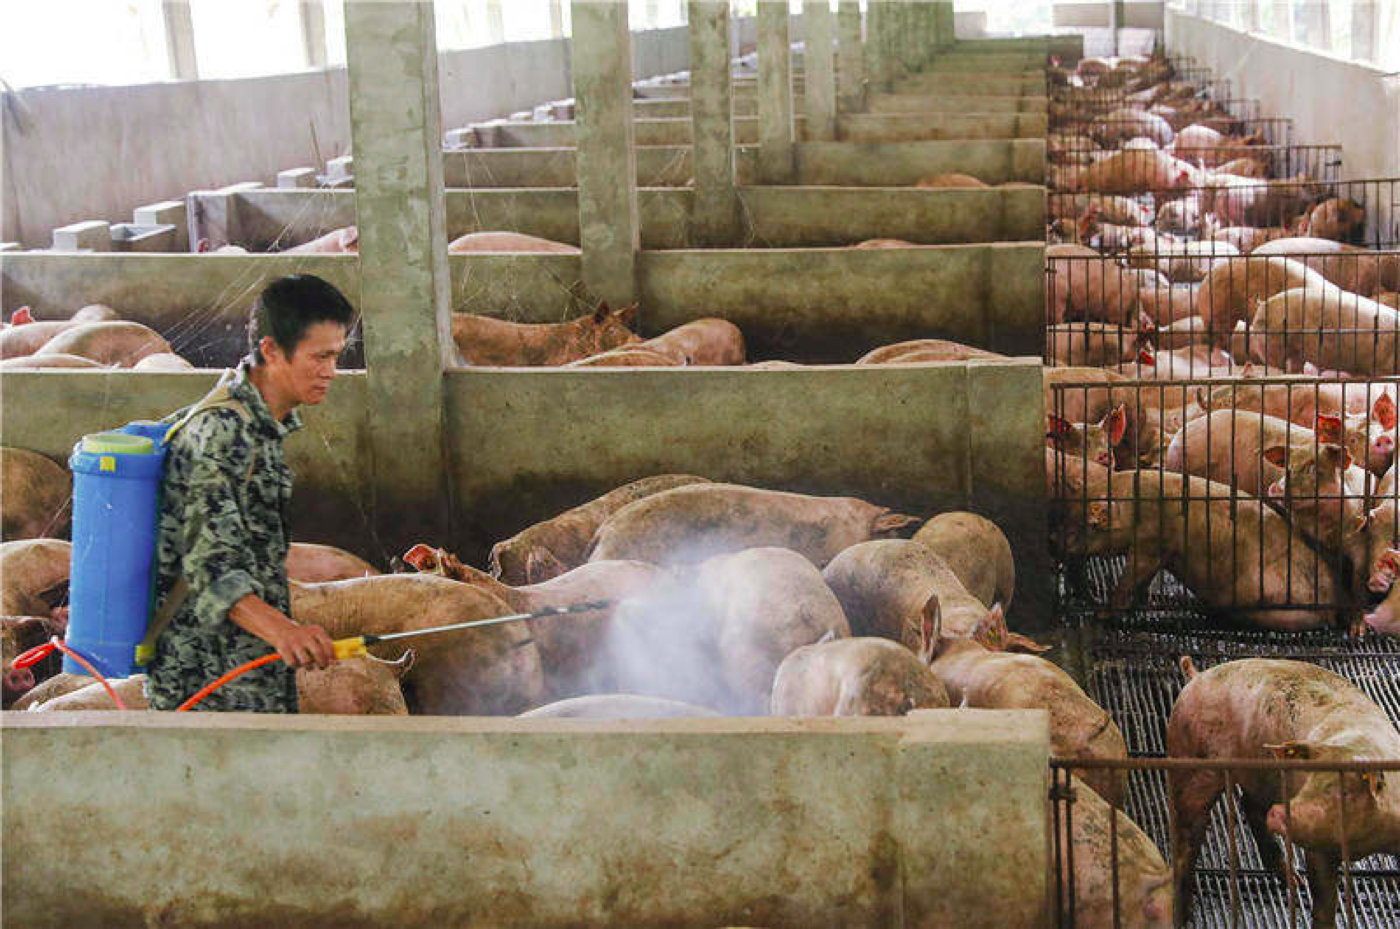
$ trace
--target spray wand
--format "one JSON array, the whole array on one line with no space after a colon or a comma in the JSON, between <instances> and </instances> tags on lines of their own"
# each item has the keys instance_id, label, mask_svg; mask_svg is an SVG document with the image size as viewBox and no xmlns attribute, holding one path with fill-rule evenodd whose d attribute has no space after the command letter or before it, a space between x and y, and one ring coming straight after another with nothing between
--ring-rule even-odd
<instances>
[{"instance_id":1,"label":"spray wand","mask_svg":"<svg viewBox=\"0 0 1400 929\"><path fill-rule=\"evenodd\" d=\"M427 635L593 611L610 606L614 601L597 600L556 607L545 607L535 611L384 634L366 634L332 641L336 660L366 655L370 645ZM236 667L210 682L177 707L176 712L188 711L225 684L251 671L281 659L280 654L273 652ZM106 687L119 709L127 709L100 673L55 637L48 642L27 651L15 660L14 667L26 667L35 663L56 648L73 655Z\"/></svg>"}]
</instances>

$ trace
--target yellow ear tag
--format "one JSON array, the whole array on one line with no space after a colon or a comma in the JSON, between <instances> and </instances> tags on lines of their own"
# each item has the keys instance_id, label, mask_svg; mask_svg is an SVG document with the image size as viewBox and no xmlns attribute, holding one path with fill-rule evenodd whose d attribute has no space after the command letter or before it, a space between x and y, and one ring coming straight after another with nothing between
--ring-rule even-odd
<instances>
[{"instance_id":1,"label":"yellow ear tag","mask_svg":"<svg viewBox=\"0 0 1400 929\"><path fill-rule=\"evenodd\" d=\"M101 456L99 459L99 469L103 472L116 472L116 459L112 456Z\"/></svg>"}]
</instances>

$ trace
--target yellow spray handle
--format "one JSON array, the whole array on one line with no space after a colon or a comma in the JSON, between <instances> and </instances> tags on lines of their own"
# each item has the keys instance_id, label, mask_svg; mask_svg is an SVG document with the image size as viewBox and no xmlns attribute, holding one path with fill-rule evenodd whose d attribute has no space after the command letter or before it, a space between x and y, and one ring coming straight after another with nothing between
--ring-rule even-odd
<instances>
[{"instance_id":1,"label":"yellow spray handle","mask_svg":"<svg viewBox=\"0 0 1400 929\"><path fill-rule=\"evenodd\" d=\"M365 636L357 636L351 638L341 639L333 641L334 654L337 660L367 655L366 642Z\"/></svg>"}]
</instances>

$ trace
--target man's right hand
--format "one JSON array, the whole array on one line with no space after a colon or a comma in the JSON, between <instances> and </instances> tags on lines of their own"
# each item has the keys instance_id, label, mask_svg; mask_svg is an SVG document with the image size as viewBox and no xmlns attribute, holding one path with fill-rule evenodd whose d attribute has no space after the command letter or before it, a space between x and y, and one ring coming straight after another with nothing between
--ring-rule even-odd
<instances>
[{"instance_id":1,"label":"man's right hand","mask_svg":"<svg viewBox=\"0 0 1400 929\"><path fill-rule=\"evenodd\" d=\"M228 615L232 622L271 645L288 665L294 668L305 667L323 669L335 663L336 659L332 640L326 631L319 626L299 624L253 594L248 594L235 603Z\"/></svg>"},{"instance_id":2,"label":"man's right hand","mask_svg":"<svg viewBox=\"0 0 1400 929\"><path fill-rule=\"evenodd\" d=\"M272 643L285 662L294 668L307 667L317 669L324 669L335 663L334 646L329 634L320 626L302 625L289 621L288 625L274 639Z\"/></svg>"}]
</instances>

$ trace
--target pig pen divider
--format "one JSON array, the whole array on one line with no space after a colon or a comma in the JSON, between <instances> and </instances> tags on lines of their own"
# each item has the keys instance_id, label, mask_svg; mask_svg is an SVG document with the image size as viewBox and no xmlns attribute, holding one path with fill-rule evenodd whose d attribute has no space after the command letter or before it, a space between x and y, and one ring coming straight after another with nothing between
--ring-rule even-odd
<instances>
[{"instance_id":1,"label":"pig pen divider","mask_svg":"<svg viewBox=\"0 0 1400 929\"><path fill-rule=\"evenodd\" d=\"M1375 775L1400 772L1400 759L1343 762L1334 760L1162 758L1094 759L1055 757L1050 761L1052 842L1056 926L1065 929L1079 925L1105 925L1098 920L1081 922L1081 914L1097 889L1080 887L1075 874L1102 868L1109 876L1105 902L1111 907L1113 926L1139 926L1142 914L1126 911L1127 882L1120 853L1123 843L1121 813L1144 832L1170 867L1172 854L1170 836L1175 814L1169 803L1168 778L1195 771L1217 772L1224 778L1223 802L1215 801L1192 879L1195 887L1192 925L1268 927L1309 925L1310 890L1305 871L1300 871L1301 848L1273 835L1288 863L1281 874L1267 869L1243 814L1235 779L1238 772L1266 772L1277 776L1286 832L1291 833L1293 814L1288 789L1309 772L1336 773L1339 810L1338 836L1341 855L1340 909L1349 927L1390 927L1400 920L1400 863L1392 856L1380 854L1357 860L1350 854L1350 830L1344 825L1347 799L1342 786L1347 775ZM1074 823L1081 792L1093 789L1073 778L1094 771L1120 771L1129 784L1124 804L1107 796L1107 860L1085 861L1082 857L1094 850L1088 842L1074 843Z\"/></svg>"}]
</instances>

